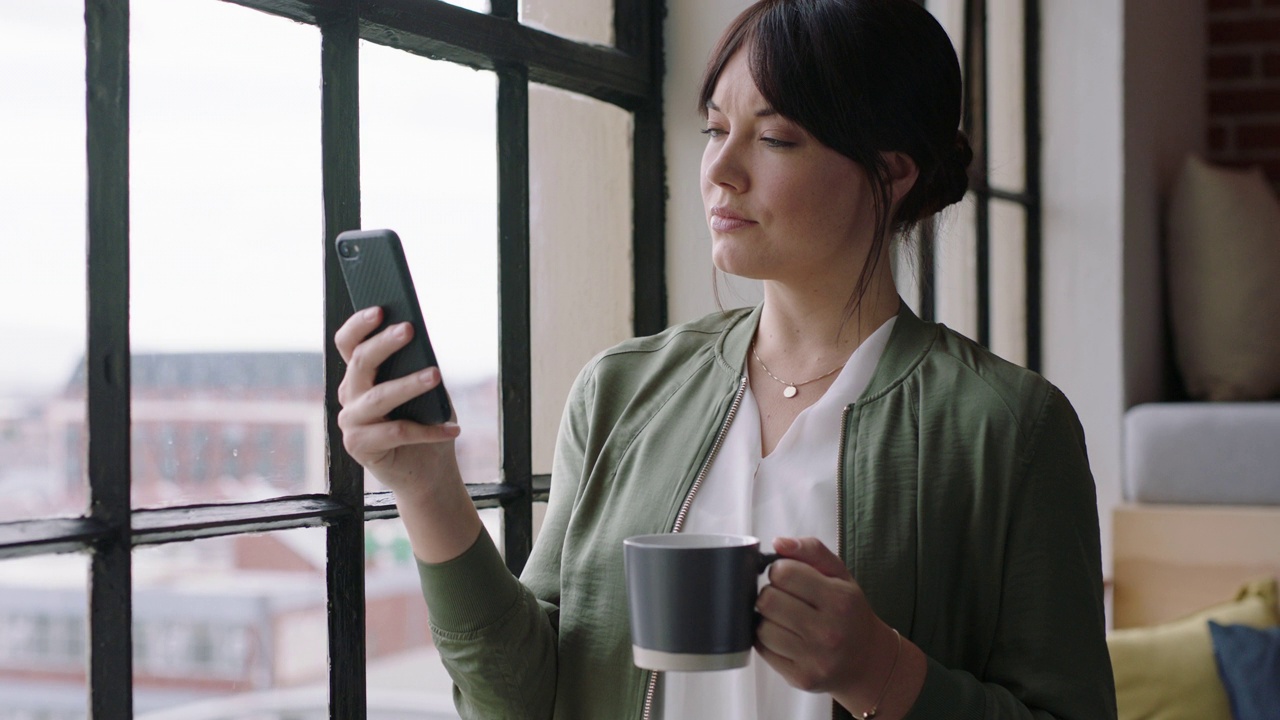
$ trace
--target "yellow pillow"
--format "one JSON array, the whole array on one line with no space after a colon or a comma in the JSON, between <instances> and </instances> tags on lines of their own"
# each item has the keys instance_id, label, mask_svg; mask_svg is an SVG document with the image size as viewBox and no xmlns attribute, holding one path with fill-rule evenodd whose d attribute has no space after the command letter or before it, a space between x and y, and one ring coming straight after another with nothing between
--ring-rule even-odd
<instances>
[{"instance_id":1,"label":"yellow pillow","mask_svg":"<svg viewBox=\"0 0 1280 720\"><path fill-rule=\"evenodd\" d=\"M1112 631L1107 639L1114 671L1119 720L1232 720L1228 699L1218 674L1207 622L1211 619L1220 624L1241 624L1261 628L1280 624L1280 612L1277 607L1278 588L1275 578L1251 582L1242 588L1234 601L1220 604L1179 620L1156 626Z\"/></svg>"}]
</instances>

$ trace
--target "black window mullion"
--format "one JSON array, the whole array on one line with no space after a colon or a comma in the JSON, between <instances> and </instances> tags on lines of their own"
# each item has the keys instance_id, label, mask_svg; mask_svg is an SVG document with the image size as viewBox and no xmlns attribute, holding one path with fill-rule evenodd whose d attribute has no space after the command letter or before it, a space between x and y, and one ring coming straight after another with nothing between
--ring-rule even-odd
<instances>
[{"instance_id":1,"label":"black window mullion","mask_svg":"<svg viewBox=\"0 0 1280 720\"><path fill-rule=\"evenodd\" d=\"M135 510L132 524L132 542L135 546L201 539L237 534L270 532L325 525L332 519L344 517L350 510L327 495L307 495L250 502L206 504Z\"/></svg>"},{"instance_id":2,"label":"black window mullion","mask_svg":"<svg viewBox=\"0 0 1280 720\"><path fill-rule=\"evenodd\" d=\"M529 82L541 82L594 97L634 112L633 173L634 326L637 333L655 332L666 324L665 251L665 167L662 161L662 6L653 0L615 0L616 49L578 43L518 24L517 0L493 0L489 17L433 0L227 0L318 25L322 31L325 335L329 339L351 312L332 243L341 230L360 227L358 53L360 37L475 67L493 68L498 75L500 350L502 484L469 488L477 505L504 508L504 547L509 567L519 574L531 549L533 500L546 500L549 477L532 475L529 248ZM129 0L85 0L88 194L88 344L86 349L89 512L83 519L34 521L0 527L0 555L15 557L91 547L89 689L91 718L132 718L132 609L131 546L327 523L330 686L330 718L366 718L365 656L364 519L396 514L390 494L363 494L363 471L341 448L335 391L345 368L329 340L325 353L325 398L328 493L231 506L198 506L131 511L129 304L128 84Z\"/></svg>"},{"instance_id":3,"label":"black window mullion","mask_svg":"<svg viewBox=\"0 0 1280 720\"><path fill-rule=\"evenodd\" d=\"M507 16L473 12L441 0L361 0L361 38L433 59L441 59L479 69L496 71L504 67L524 67L529 80L583 94L630 109L650 96L661 92L661 85L650 85L647 70L637 59L615 49L576 41L512 21ZM275 0L234 0L275 12ZM494 8L507 14L511 10L500 2Z\"/></svg>"},{"instance_id":4,"label":"black window mullion","mask_svg":"<svg viewBox=\"0 0 1280 720\"><path fill-rule=\"evenodd\" d=\"M518 0L490 0L490 14L496 17L509 20L517 20L518 16L519 4Z\"/></svg>"},{"instance_id":5,"label":"black window mullion","mask_svg":"<svg viewBox=\"0 0 1280 720\"><path fill-rule=\"evenodd\" d=\"M321 22L322 108L322 163L325 227L323 235L325 328L326 345L324 362L327 472L330 497L344 509L341 515L332 519L326 531L327 563L329 682L329 717L358 720L366 718L366 655L363 470L344 452L337 423L337 388L346 369L331 340L338 327L350 316L352 308L343 284L334 243L339 232L360 227L359 142L359 49L358 0L346 0L341 11Z\"/></svg>"},{"instance_id":6,"label":"black window mullion","mask_svg":"<svg viewBox=\"0 0 1280 720\"><path fill-rule=\"evenodd\" d=\"M1024 0L1024 65L1023 69L1025 179L1024 191L1028 197L1025 236L1026 367L1038 373L1042 368L1042 232L1041 174L1040 33L1040 0Z\"/></svg>"},{"instance_id":7,"label":"black window mullion","mask_svg":"<svg viewBox=\"0 0 1280 720\"><path fill-rule=\"evenodd\" d=\"M501 461L503 484L518 490L518 495L503 502L503 542L507 566L518 576L531 550L532 526L532 494L530 324L529 145L528 130L529 85L527 67L499 67L497 105L500 340L499 345L499 383L501 391Z\"/></svg>"},{"instance_id":8,"label":"black window mullion","mask_svg":"<svg viewBox=\"0 0 1280 720\"><path fill-rule=\"evenodd\" d=\"M667 292L665 266L666 179L663 104L661 93L654 93L633 112L632 142L633 310L633 331L637 336L657 333L667 325ZM652 0L614 0L615 41L620 51L647 62L650 87L660 87L663 69L662 38L663 14Z\"/></svg>"},{"instance_id":9,"label":"black window mullion","mask_svg":"<svg viewBox=\"0 0 1280 720\"><path fill-rule=\"evenodd\" d=\"M95 546L108 536L109 531L100 523L92 519L81 517L77 518L50 518L0 523L0 560L38 555L81 551Z\"/></svg>"},{"instance_id":10,"label":"black window mullion","mask_svg":"<svg viewBox=\"0 0 1280 720\"><path fill-rule=\"evenodd\" d=\"M1033 199L1029 193L1010 191L988 186L984 189L988 198L996 200L1003 200L1026 207L1033 204Z\"/></svg>"},{"instance_id":11,"label":"black window mullion","mask_svg":"<svg viewBox=\"0 0 1280 720\"><path fill-rule=\"evenodd\" d=\"M965 0L965 29L964 72L966 97L964 123L974 151L974 160L971 170L975 192L975 240L977 299L977 341L984 346L990 346L991 337L990 276L990 213L988 133L989 108L987 87L989 79L987 64L987 13L985 0Z\"/></svg>"},{"instance_id":12,"label":"black window mullion","mask_svg":"<svg viewBox=\"0 0 1280 720\"><path fill-rule=\"evenodd\" d=\"M129 0L85 0L86 61L87 255L87 346L86 350L89 517L107 531L94 543L89 576L89 714L96 720L126 720L132 717L132 641L130 506L131 468L130 417L129 266Z\"/></svg>"},{"instance_id":13,"label":"black window mullion","mask_svg":"<svg viewBox=\"0 0 1280 720\"><path fill-rule=\"evenodd\" d=\"M647 63L612 48L578 42L512 21L516 16L513 0L491 0L493 11L485 15L439 0L361 0L361 38L433 59L448 61L483 70L495 70L502 65L522 65L528 69L531 81L579 93L631 110L662 90L660 84L650 84ZM224 0L306 23L315 23L318 16L325 15L336 0ZM657 0L644 0L653 5Z\"/></svg>"},{"instance_id":14,"label":"black window mullion","mask_svg":"<svg viewBox=\"0 0 1280 720\"><path fill-rule=\"evenodd\" d=\"M915 250L917 259L916 278L919 294L919 307L920 317L927 321L933 321L936 317L936 296L934 287L935 277L935 244L937 225L935 218L929 218L920 223L916 232L917 246ZM927 7L927 0L913 0L919 5Z\"/></svg>"},{"instance_id":15,"label":"black window mullion","mask_svg":"<svg viewBox=\"0 0 1280 720\"><path fill-rule=\"evenodd\" d=\"M937 220L931 216L919 224L917 253L919 260L917 270L917 282L919 289L921 319L928 321L935 321L937 314L937 303L934 285L936 272L935 271Z\"/></svg>"}]
</instances>

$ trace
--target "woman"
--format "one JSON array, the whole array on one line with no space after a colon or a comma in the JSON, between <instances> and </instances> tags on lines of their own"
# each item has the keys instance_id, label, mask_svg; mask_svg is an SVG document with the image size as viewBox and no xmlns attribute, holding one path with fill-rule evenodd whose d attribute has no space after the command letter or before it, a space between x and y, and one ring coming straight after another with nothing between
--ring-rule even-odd
<instances>
[{"instance_id":1,"label":"woman","mask_svg":"<svg viewBox=\"0 0 1280 720\"><path fill-rule=\"evenodd\" d=\"M708 136L701 183L716 267L764 282L761 306L712 316L606 350L583 369L572 390L560 428L547 518L521 580L507 573L458 476L452 443L458 428L384 421L389 409L439 383L438 371L374 386L375 367L410 339L404 326L367 338L380 319L376 310L355 315L335 337L349 368L341 389L343 438L350 453L394 491L420 565L436 643L454 679L459 710L468 718L826 718L836 714L862 718L1111 718L1115 713L1104 627L1096 504L1079 422L1065 397L1038 376L1004 362L954 332L917 319L898 298L888 259L893 239L965 194L971 152L959 126L961 77L953 48L936 20L910 0L763 0L745 11L725 32L707 68L700 99ZM629 644L620 542L631 535L688 530L746 533L774 540L779 555L756 602L762 618L754 663L739 671L658 676L634 668Z\"/></svg>"}]
</instances>

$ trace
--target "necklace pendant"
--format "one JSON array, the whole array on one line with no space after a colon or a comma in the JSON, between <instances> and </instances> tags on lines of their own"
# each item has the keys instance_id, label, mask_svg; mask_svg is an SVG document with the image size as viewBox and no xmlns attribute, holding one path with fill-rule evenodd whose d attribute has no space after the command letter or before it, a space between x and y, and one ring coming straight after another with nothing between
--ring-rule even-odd
<instances>
[{"instance_id":1,"label":"necklace pendant","mask_svg":"<svg viewBox=\"0 0 1280 720\"><path fill-rule=\"evenodd\" d=\"M783 394L785 398L794 398L798 394L798 390L796 386L792 385L787 385L784 390Z\"/></svg>"}]
</instances>

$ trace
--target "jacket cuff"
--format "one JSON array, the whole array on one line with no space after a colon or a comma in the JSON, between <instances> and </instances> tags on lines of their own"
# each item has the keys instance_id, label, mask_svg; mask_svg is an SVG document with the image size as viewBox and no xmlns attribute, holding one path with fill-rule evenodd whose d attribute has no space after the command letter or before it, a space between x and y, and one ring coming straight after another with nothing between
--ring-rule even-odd
<instances>
[{"instance_id":1,"label":"jacket cuff","mask_svg":"<svg viewBox=\"0 0 1280 720\"><path fill-rule=\"evenodd\" d=\"M979 683L967 674L950 670L931 657L927 657L927 669L924 683L915 703L903 720L927 720L943 717L959 720L981 720L985 713L985 700Z\"/></svg>"},{"instance_id":2,"label":"jacket cuff","mask_svg":"<svg viewBox=\"0 0 1280 720\"><path fill-rule=\"evenodd\" d=\"M519 599L519 582L510 572L488 533L482 530L473 545L460 556L442 563L417 562L422 591L428 607L431 624L440 630L453 633L469 633L482 629L499 620Z\"/></svg>"}]
</instances>

